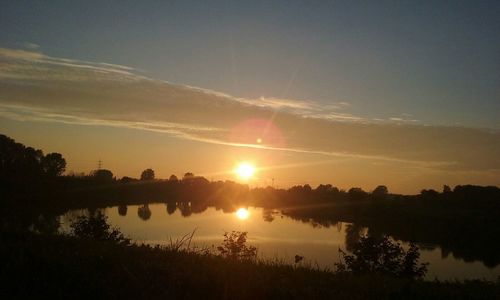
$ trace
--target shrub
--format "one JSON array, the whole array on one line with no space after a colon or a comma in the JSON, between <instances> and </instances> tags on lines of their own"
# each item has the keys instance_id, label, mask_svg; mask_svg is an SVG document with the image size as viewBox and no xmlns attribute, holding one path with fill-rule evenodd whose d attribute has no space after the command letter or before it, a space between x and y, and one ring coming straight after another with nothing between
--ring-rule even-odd
<instances>
[{"instance_id":1,"label":"shrub","mask_svg":"<svg viewBox=\"0 0 500 300\"><path fill-rule=\"evenodd\" d=\"M104 241L109 241L117 243L126 245L130 244L130 239L126 238L119 230L118 228L112 227L107 221L107 216L106 216L100 212L98 212L90 216L81 216L76 219L70 226L72 230L72 234L77 237L82 238L89 238Z\"/></svg>"},{"instance_id":2,"label":"shrub","mask_svg":"<svg viewBox=\"0 0 500 300\"><path fill-rule=\"evenodd\" d=\"M380 240L369 236L361 236L358 242L353 247L351 256L339 249L344 262L336 263L337 272L349 272L356 274L374 273L379 274L414 279L420 279L427 273L427 263L417 264L420 256L418 247L414 244L410 242L410 248L406 252L398 242L392 242L387 236L383 236Z\"/></svg>"},{"instance_id":3,"label":"shrub","mask_svg":"<svg viewBox=\"0 0 500 300\"><path fill-rule=\"evenodd\" d=\"M247 232L232 231L231 233L225 232L224 235L224 239L223 243L219 246L217 248L220 256L227 258L239 260L254 260L257 255L257 248L253 246L249 246L246 244L247 240Z\"/></svg>"}]
</instances>

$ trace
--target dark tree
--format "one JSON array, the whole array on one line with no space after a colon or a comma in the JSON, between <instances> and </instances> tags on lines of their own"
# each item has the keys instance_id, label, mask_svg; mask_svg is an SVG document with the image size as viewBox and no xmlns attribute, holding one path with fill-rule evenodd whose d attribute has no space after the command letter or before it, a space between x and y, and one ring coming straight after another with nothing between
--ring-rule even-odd
<instances>
[{"instance_id":1,"label":"dark tree","mask_svg":"<svg viewBox=\"0 0 500 300\"><path fill-rule=\"evenodd\" d=\"M154 180L155 176L154 170L150 168L149 168L145 170L141 173L141 180Z\"/></svg>"},{"instance_id":2,"label":"dark tree","mask_svg":"<svg viewBox=\"0 0 500 300\"><path fill-rule=\"evenodd\" d=\"M60 176L65 171L66 165L66 161L62 156L60 153L49 153L42 158L41 163L43 172L48 176L53 177Z\"/></svg>"},{"instance_id":3,"label":"dark tree","mask_svg":"<svg viewBox=\"0 0 500 300\"><path fill-rule=\"evenodd\" d=\"M37 217L39 218L34 218L33 220L32 227L33 231L46 234L57 234L61 224L57 215L52 214L48 213L49 214L42 214Z\"/></svg>"},{"instance_id":4,"label":"dark tree","mask_svg":"<svg viewBox=\"0 0 500 300\"><path fill-rule=\"evenodd\" d=\"M120 181L122 183L130 183L136 181L137 181L137 179L126 176L125 176L121 178Z\"/></svg>"},{"instance_id":5,"label":"dark tree","mask_svg":"<svg viewBox=\"0 0 500 300\"><path fill-rule=\"evenodd\" d=\"M350 272L354 274L377 274L414 279L420 279L427 273L427 263L421 263L420 265L418 261L420 256L419 249L415 244L411 243L408 251L405 251L399 243L391 241L388 236L383 235L380 240L370 236L361 236L356 244L352 246L351 255L339 250L345 263L341 262L336 264L338 272Z\"/></svg>"},{"instance_id":6,"label":"dark tree","mask_svg":"<svg viewBox=\"0 0 500 300\"><path fill-rule=\"evenodd\" d=\"M122 244L130 244L130 239L126 238L119 230L118 228L113 228L107 221L107 217L99 211L95 214L91 214L89 217L83 216L79 217L77 220L70 225L73 235L77 237L94 239L104 241L108 241L117 243Z\"/></svg>"},{"instance_id":7,"label":"dark tree","mask_svg":"<svg viewBox=\"0 0 500 300\"><path fill-rule=\"evenodd\" d=\"M386 199L389 192L388 193L388 188L384 185L379 185L372 191L372 195L377 199Z\"/></svg>"},{"instance_id":8,"label":"dark tree","mask_svg":"<svg viewBox=\"0 0 500 300\"><path fill-rule=\"evenodd\" d=\"M337 193L339 192L338 188L333 186L330 184L321 184L314 190L317 192L322 194L331 193Z\"/></svg>"},{"instance_id":9,"label":"dark tree","mask_svg":"<svg viewBox=\"0 0 500 300\"><path fill-rule=\"evenodd\" d=\"M44 155L42 150L37 150L31 147L24 148L24 145L19 144L25 149L20 154L19 160L17 161L19 164L17 170L27 178L32 177L40 177L44 175L49 175L44 170L43 161L44 163Z\"/></svg>"},{"instance_id":10,"label":"dark tree","mask_svg":"<svg viewBox=\"0 0 500 300\"><path fill-rule=\"evenodd\" d=\"M44 177L55 177L61 175L64 171L67 163L60 153L51 153L45 156L41 150L30 147L25 147L23 144L17 143L12 139L4 135L0 135L0 185L4 185L10 188L14 186L24 185L28 182L33 183L39 181Z\"/></svg>"},{"instance_id":11,"label":"dark tree","mask_svg":"<svg viewBox=\"0 0 500 300\"><path fill-rule=\"evenodd\" d=\"M355 201L359 201L365 199L367 195L367 193L360 188L356 187L352 187L354 188L349 189L348 194L350 200Z\"/></svg>"},{"instance_id":12,"label":"dark tree","mask_svg":"<svg viewBox=\"0 0 500 300\"><path fill-rule=\"evenodd\" d=\"M169 178L169 181L176 181L174 182L178 181L178 177L176 175L172 174Z\"/></svg>"},{"instance_id":13,"label":"dark tree","mask_svg":"<svg viewBox=\"0 0 500 300\"><path fill-rule=\"evenodd\" d=\"M109 182L113 181L113 174L110 170L104 169L100 169L92 172L92 176L97 180L100 182Z\"/></svg>"},{"instance_id":14,"label":"dark tree","mask_svg":"<svg viewBox=\"0 0 500 300\"><path fill-rule=\"evenodd\" d=\"M437 200L439 196L439 192L438 192L433 189L423 189L420 193L420 198L425 201L433 201Z\"/></svg>"},{"instance_id":15,"label":"dark tree","mask_svg":"<svg viewBox=\"0 0 500 300\"><path fill-rule=\"evenodd\" d=\"M183 179L183 180L187 180L192 179L195 177L193 173L189 172L188 172L184 174Z\"/></svg>"}]
</instances>

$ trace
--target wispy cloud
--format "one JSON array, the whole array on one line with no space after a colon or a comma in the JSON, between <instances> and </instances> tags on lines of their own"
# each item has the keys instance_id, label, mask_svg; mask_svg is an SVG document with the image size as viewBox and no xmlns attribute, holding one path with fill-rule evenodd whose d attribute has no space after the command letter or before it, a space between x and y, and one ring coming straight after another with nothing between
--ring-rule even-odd
<instances>
[{"instance_id":1,"label":"wispy cloud","mask_svg":"<svg viewBox=\"0 0 500 300\"><path fill-rule=\"evenodd\" d=\"M348 113L349 104L345 101L324 106L312 101L263 97L256 99L244 99L211 90L174 84L149 78L131 67L50 57L38 52L0 48L0 116L18 120L54 122L100 126L114 126L163 132L177 137L218 144L310 153L366 159L413 163L427 167L463 170L500 170L500 136L498 132L458 127L421 126L409 115L394 116L389 120L368 120Z\"/></svg>"},{"instance_id":2,"label":"wispy cloud","mask_svg":"<svg viewBox=\"0 0 500 300\"><path fill-rule=\"evenodd\" d=\"M322 104L312 101L267 97L262 97L255 99L234 98L235 100L255 106L286 112L305 117L322 118L329 120L334 119L343 120L350 119L351 121L364 120L363 118L354 116L344 113L338 113L338 111L343 109L347 106L345 102L326 104Z\"/></svg>"},{"instance_id":3,"label":"wispy cloud","mask_svg":"<svg viewBox=\"0 0 500 300\"><path fill-rule=\"evenodd\" d=\"M39 52L15 49L0 48L0 59L5 62L0 68L0 79L7 79L11 78L20 79L24 78L29 79L49 80L54 79L63 79L54 77L66 71L66 75L77 75L78 69L87 70L96 74L117 74L126 76L130 79L140 79L145 77L132 73L134 69L129 67L114 64L100 63L69 59L49 57ZM41 78L31 76L38 71L51 71ZM70 80L77 78L85 80L92 78L69 76L65 79ZM92 75L87 73L81 75ZM72 68L72 72L67 72Z\"/></svg>"},{"instance_id":4,"label":"wispy cloud","mask_svg":"<svg viewBox=\"0 0 500 300\"><path fill-rule=\"evenodd\" d=\"M27 42L29 43L25 43L24 46L26 48L30 50L36 50L40 48L40 45L36 44L37 43L33 43Z\"/></svg>"},{"instance_id":5,"label":"wispy cloud","mask_svg":"<svg viewBox=\"0 0 500 300\"><path fill-rule=\"evenodd\" d=\"M412 123L419 122L419 120L413 119L408 119L400 117L390 117L389 120L390 121L401 123Z\"/></svg>"},{"instance_id":6,"label":"wispy cloud","mask_svg":"<svg viewBox=\"0 0 500 300\"><path fill-rule=\"evenodd\" d=\"M281 109L286 108L308 111L315 110L316 108L314 103L307 101L295 100L279 98L267 97L260 97L259 99L253 100L249 103L264 107L269 107L277 109ZM241 99L244 100L246 99Z\"/></svg>"}]
</instances>

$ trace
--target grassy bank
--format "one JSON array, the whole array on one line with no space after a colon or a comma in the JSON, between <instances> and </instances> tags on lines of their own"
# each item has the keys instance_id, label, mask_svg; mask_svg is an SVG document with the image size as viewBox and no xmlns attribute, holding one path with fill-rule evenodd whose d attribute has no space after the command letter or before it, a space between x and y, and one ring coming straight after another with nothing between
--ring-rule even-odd
<instances>
[{"instance_id":1,"label":"grassy bank","mask_svg":"<svg viewBox=\"0 0 500 300\"><path fill-rule=\"evenodd\" d=\"M243 262L214 256L133 245L123 246L108 242L40 234L3 232L0 253L3 260L1 270L2 299L48 296L55 298L87 297L113 299L123 298L158 299L279 299L284 298L299 299L500 299L500 284L481 281L453 282L424 282L374 276L355 276L267 262Z\"/></svg>"}]
</instances>

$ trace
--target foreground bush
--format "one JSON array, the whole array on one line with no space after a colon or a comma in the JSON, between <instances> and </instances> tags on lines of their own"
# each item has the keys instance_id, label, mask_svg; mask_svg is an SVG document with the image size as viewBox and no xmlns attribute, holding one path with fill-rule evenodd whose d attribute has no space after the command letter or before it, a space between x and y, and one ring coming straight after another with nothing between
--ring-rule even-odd
<instances>
[{"instance_id":1,"label":"foreground bush","mask_svg":"<svg viewBox=\"0 0 500 300\"><path fill-rule=\"evenodd\" d=\"M405 251L399 243L391 241L387 235L379 239L369 236L361 236L356 244L353 245L352 254L348 254L342 250L339 250L344 261L336 264L338 272L351 272L356 275L365 274L375 274L412 279L420 279L424 277L427 271L427 263L418 264L420 255L418 247L412 242L408 251Z\"/></svg>"},{"instance_id":2,"label":"foreground bush","mask_svg":"<svg viewBox=\"0 0 500 300\"><path fill-rule=\"evenodd\" d=\"M232 231L224 233L224 239L223 243L219 246L217 248L219 255L225 258L240 260L255 260L257 255L257 248L253 246L247 245L247 232Z\"/></svg>"},{"instance_id":3,"label":"foreground bush","mask_svg":"<svg viewBox=\"0 0 500 300\"><path fill-rule=\"evenodd\" d=\"M0 299L24 299L49 297L53 299L213 299L425 299L500 299L500 284L485 281L449 282L430 282L401 279L373 274L357 276L350 274L338 274L309 268L288 266L275 262L244 261L229 259L211 255L200 255L183 251L174 251L155 247L132 245L126 246L111 242L52 235L9 233L1 232L0 255L3 259L0 268Z\"/></svg>"},{"instance_id":4,"label":"foreground bush","mask_svg":"<svg viewBox=\"0 0 500 300\"><path fill-rule=\"evenodd\" d=\"M118 228L113 227L108 223L107 218L109 218L99 211L96 212L96 213L89 216L81 216L76 219L70 226L72 230L72 233L75 237L93 239L101 241L108 241L117 243L122 244L130 244L130 240L123 235Z\"/></svg>"}]
</instances>

